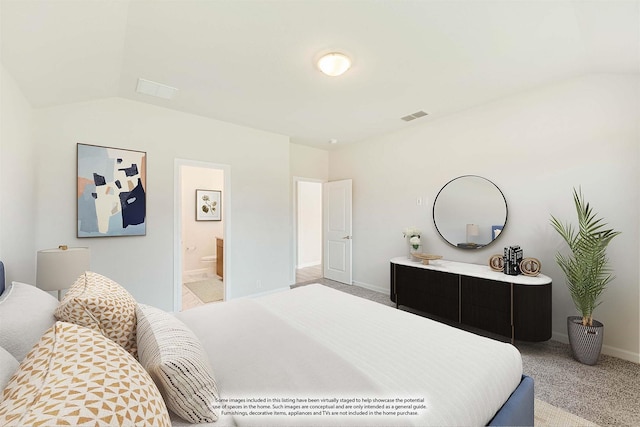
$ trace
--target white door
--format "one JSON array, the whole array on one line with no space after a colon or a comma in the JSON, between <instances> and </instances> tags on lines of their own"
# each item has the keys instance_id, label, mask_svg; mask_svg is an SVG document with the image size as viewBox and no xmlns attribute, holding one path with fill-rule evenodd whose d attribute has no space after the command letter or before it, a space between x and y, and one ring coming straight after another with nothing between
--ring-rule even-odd
<instances>
[{"instance_id":1,"label":"white door","mask_svg":"<svg viewBox=\"0 0 640 427\"><path fill-rule=\"evenodd\" d=\"M351 285L352 281L352 180L343 180L339 181L328 182L323 185L323 213L324 235L324 277L328 279Z\"/></svg>"}]
</instances>

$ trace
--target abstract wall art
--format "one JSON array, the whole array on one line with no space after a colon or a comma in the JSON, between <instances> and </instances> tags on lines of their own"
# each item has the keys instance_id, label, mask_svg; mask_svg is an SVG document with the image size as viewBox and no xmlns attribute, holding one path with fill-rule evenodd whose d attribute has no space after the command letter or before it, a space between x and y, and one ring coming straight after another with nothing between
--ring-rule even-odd
<instances>
[{"instance_id":1,"label":"abstract wall art","mask_svg":"<svg viewBox=\"0 0 640 427\"><path fill-rule=\"evenodd\" d=\"M146 234L146 152L82 144L78 143L77 151L77 237L141 236Z\"/></svg>"},{"instance_id":2,"label":"abstract wall art","mask_svg":"<svg viewBox=\"0 0 640 427\"><path fill-rule=\"evenodd\" d=\"M215 190L206 190L196 189L196 221L221 221L221 191Z\"/></svg>"}]
</instances>

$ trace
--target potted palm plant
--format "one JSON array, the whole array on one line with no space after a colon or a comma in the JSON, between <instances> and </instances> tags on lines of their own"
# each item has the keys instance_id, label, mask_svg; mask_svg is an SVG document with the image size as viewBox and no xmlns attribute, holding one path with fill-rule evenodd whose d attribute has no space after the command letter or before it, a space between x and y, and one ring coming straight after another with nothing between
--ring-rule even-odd
<instances>
[{"instance_id":1,"label":"potted palm plant","mask_svg":"<svg viewBox=\"0 0 640 427\"><path fill-rule=\"evenodd\" d=\"M570 252L567 256L558 251L556 255L556 261L565 274L567 285L575 306L582 316L568 316L567 323L569 340L574 358L584 364L593 365L597 362L602 346L604 325L600 322L593 319L593 311L601 303L600 297L606 287L614 278L611 271L606 253L607 246L620 232L610 229L585 201L581 190L577 191L574 187L573 196L578 219L578 228L569 223L562 223L552 215L551 224L568 245Z\"/></svg>"}]
</instances>

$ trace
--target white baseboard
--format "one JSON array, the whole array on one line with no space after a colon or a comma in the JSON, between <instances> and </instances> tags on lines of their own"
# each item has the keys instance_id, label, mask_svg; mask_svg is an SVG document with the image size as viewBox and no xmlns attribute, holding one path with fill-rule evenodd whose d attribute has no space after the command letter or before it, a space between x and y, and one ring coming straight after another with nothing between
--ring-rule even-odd
<instances>
[{"instance_id":1,"label":"white baseboard","mask_svg":"<svg viewBox=\"0 0 640 427\"><path fill-rule=\"evenodd\" d=\"M605 345L603 344L602 350L602 354L604 354L626 360L636 363L640 363L640 354L631 352L627 350L620 349L616 347ZM553 330L551 339L567 344L569 344L568 334L564 333L560 333Z\"/></svg>"},{"instance_id":2,"label":"white baseboard","mask_svg":"<svg viewBox=\"0 0 640 427\"><path fill-rule=\"evenodd\" d=\"M603 345L602 353L616 357L636 363L640 363L640 354L631 352L626 350L619 349L619 348L606 345Z\"/></svg>"},{"instance_id":3,"label":"white baseboard","mask_svg":"<svg viewBox=\"0 0 640 427\"><path fill-rule=\"evenodd\" d=\"M361 287L378 292L380 292L388 295L390 291L389 287L379 286L366 283L357 281L353 281L353 285L355 285Z\"/></svg>"},{"instance_id":4,"label":"white baseboard","mask_svg":"<svg viewBox=\"0 0 640 427\"><path fill-rule=\"evenodd\" d=\"M551 339L557 341L567 344L569 343L568 339L568 335L566 334L559 333L555 331L552 331L552 335Z\"/></svg>"}]
</instances>

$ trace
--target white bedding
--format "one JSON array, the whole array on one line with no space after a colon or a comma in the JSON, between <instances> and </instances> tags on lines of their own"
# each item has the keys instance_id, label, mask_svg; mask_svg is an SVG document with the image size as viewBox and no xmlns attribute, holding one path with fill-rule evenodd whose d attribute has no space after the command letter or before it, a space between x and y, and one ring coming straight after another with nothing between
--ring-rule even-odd
<instances>
[{"instance_id":1,"label":"white bedding","mask_svg":"<svg viewBox=\"0 0 640 427\"><path fill-rule=\"evenodd\" d=\"M421 317L319 285L310 285L255 299L243 299L201 307L176 314L201 340L210 359L220 390L221 398L272 398L283 397L350 398L423 398L426 409L417 410L419 415L382 417L378 415L342 417L310 416L225 416L214 425L331 425L486 425L520 382L522 371L521 355L513 346L469 333Z\"/></svg>"}]
</instances>

